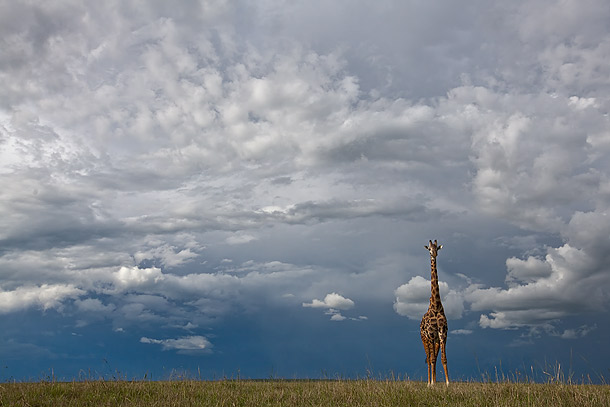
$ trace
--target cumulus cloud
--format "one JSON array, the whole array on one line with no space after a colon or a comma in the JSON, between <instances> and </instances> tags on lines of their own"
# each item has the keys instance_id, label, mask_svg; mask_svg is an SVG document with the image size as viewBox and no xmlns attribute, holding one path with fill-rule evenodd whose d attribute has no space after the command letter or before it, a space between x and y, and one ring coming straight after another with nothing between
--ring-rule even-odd
<instances>
[{"instance_id":1,"label":"cumulus cloud","mask_svg":"<svg viewBox=\"0 0 610 407\"><path fill-rule=\"evenodd\" d=\"M122 266L118 271L113 274L114 279L118 288L127 290L131 288L139 288L148 285L153 285L164 279L165 277L161 270L155 267L151 268L127 267Z\"/></svg>"},{"instance_id":2,"label":"cumulus cloud","mask_svg":"<svg viewBox=\"0 0 610 407\"><path fill-rule=\"evenodd\" d=\"M398 287L395 291L395 295L394 310L400 315L416 320L421 320L423 315L428 309L431 291L430 281L420 276L414 276L409 282ZM461 318L464 310L464 300L462 292L451 290L446 282L439 281L439 287L442 301L447 319L457 319Z\"/></svg>"},{"instance_id":3,"label":"cumulus cloud","mask_svg":"<svg viewBox=\"0 0 610 407\"><path fill-rule=\"evenodd\" d=\"M479 288L467 293L467 299L471 304L471 309L476 311L491 310L491 313L481 315L480 322L481 327L502 328L510 328L546 324L557 321L570 315L602 308L607 301L608 295L604 287L610 282L606 265L600 262L601 258L591 253L593 247L579 249L566 244L558 248L548 248L545 260L529 258L527 260L507 259L507 278L510 282L508 289L494 288ZM601 241L594 241L593 245L598 246ZM514 282L517 275L519 282ZM587 295L583 296L584 291Z\"/></svg>"},{"instance_id":4,"label":"cumulus cloud","mask_svg":"<svg viewBox=\"0 0 610 407\"><path fill-rule=\"evenodd\" d=\"M414 276L408 283L402 285L395 290L396 299L394 303L394 310L400 315L407 316L411 319L420 319L427 310L429 305L430 293L430 282L422 277L418 276ZM440 281L439 283L439 289L441 286Z\"/></svg>"},{"instance_id":5,"label":"cumulus cloud","mask_svg":"<svg viewBox=\"0 0 610 407\"><path fill-rule=\"evenodd\" d=\"M169 350L175 350L179 353L194 353L207 352L211 351L212 345L210 341L206 337L193 335L174 339L153 339L146 337L142 337L140 340L141 343L150 344L157 344L162 346L162 350L166 351Z\"/></svg>"},{"instance_id":6,"label":"cumulus cloud","mask_svg":"<svg viewBox=\"0 0 610 407\"><path fill-rule=\"evenodd\" d=\"M497 287L485 287L480 284L469 283L466 287L455 290L449 290L448 285L441 281L439 285L444 306L449 319L461 317L463 312L471 312L480 313L478 321L480 327L498 329L541 328L547 333L566 338L575 335L576 330L566 330L565 335L557 334L556 325L564 318L581 313L602 309L608 298L606 288L610 282L605 262L608 239L599 239L594 232L589 241L589 246L585 249L574 248L568 243L558 248L547 247L545 258L530 256L524 260L512 257L506 260L506 278L507 288ZM430 282L419 276L412 278L409 282L396 289L395 311L399 314L414 319L419 319L427 309L429 297ZM605 235L607 226L598 224L597 228ZM582 328L581 334L585 335L590 331Z\"/></svg>"},{"instance_id":7,"label":"cumulus cloud","mask_svg":"<svg viewBox=\"0 0 610 407\"><path fill-rule=\"evenodd\" d=\"M339 310L348 310L354 307L355 303L350 299L344 297L334 292L326 295L324 300L313 299L311 303L302 303L303 307L320 308L325 308Z\"/></svg>"},{"instance_id":8,"label":"cumulus cloud","mask_svg":"<svg viewBox=\"0 0 610 407\"><path fill-rule=\"evenodd\" d=\"M453 310L458 318L463 311L479 313L478 323L481 328L506 329L525 328L536 331L540 329L552 335L568 338L578 335L583 336L591 332L586 326L579 329L566 329L563 334L557 332L559 322L566 317L603 309L608 299L607 287L610 283L606 260L609 241L605 238L610 231L606 217L593 214L576 213L571 220L575 223L595 220L585 237L581 234L571 235L575 230L582 231L580 227L575 229L567 228L565 232L571 241L558 248L547 247L544 258L530 256L525 259L511 257L506 260L506 282L509 287L485 287L480 284L469 283L467 287L455 291L449 290L446 283L440 282L441 295L448 317ZM397 313L417 320L426 311L430 283L421 277L415 277L397 289L394 307ZM585 246L582 248L573 247L571 243Z\"/></svg>"},{"instance_id":9,"label":"cumulus cloud","mask_svg":"<svg viewBox=\"0 0 610 407\"><path fill-rule=\"evenodd\" d=\"M307 287L307 281L304 276L320 276L324 271L309 267L302 267L280 262L258 263L251 261L235 265L220 260L217 271L180 274L154 267L147 268L135 266L129 267L123 266L112 272L102 272L93 276L87 274L80 276L80 286L87 287L90 298L83 298L74 302L78 311L84 313L95 313L112 318L115 324L123 326L137 324L145 325L153 323L188 329L205 324L237 310L260 308L261 299L269 303L283 303L287 297L290 300L296 296L286 297L285 292L296 287ZM344 304L336 300L330 302L344 309L350 300L344 298ZM96 296L109 297L110 303L106 304Z\"/></svg>"},{"instance_id":10,"label":"cumulus cloud","mask_svg":"<svg viewBox=\"0 0 610 407\"><path fill-rule=\"evenodd\" d=\"M549 263L531 256L524 260L512 257L506 260L507 272L506 280L509 285L513 285L519 282L524 283L530 283L534 282L538 279L549 276L552 272L550 265Z\"/></svg>"},{"instance_id":11,"label":"cumulus cloud","mask_svg":"<svg viewBox=\"0 0 610 407\"><path fill-rule=\"evenodd\" d=\"M324 313L325 315L329 315L331 321L344 321L348 319L356 321L369 319L365 316L353 317L347 317L343 315L341 311L346 311L352 309L355 305L354 301L334 292L326 295L324 300L314 299L309 303L302 303L303 307L327 309Z\"/></svg>"},{"instance_id":12,"label":"cumulus cloud","mask_svg":"<svg viewBox=\"0 0 610 407\"><path fill-rule=\"evenodd\" d=\"M340 311L332 309L331 309L324 313L327 315L331 315L330 321L342 321L346 319L348 319L340 313Z\"/></svg>"},{"instance_id":13,"label":"cumulus cloud","mask_svg":"<svg viewBox=\"0 0 610 407\"><path fill-rule=\"evenodd\" d=\"M485 89L463 88L455 96L459 98L466 97L474 103L487 105L491 103L512 104L504 109L512 114L504 114L499 111L485 112L478 110L472 113L478 116L482 125L475 133L473 140L474 162L478 169L473 181L473 191L483 209L528 229L557 233L561 232L564 224L568 222L575 204L593 198L600 180L597 163L582 165L588 158L588 134L598 132L606 121L600 112L587 119L593 112L583 112L573 108L568 96L546 95L517 95L501 96ZM590 120L588 132L576 124L583 120ZM527 113L517 106L528 106ZM559 122L557 114L567 119Z\"/></svg>"},{"instance_id":14,"label":"cumulus cloud","mask_svg":"<svg viewBox=\"0 0 610 407\"><path fill-rule=\"evenodd\" d=\"M37 306L44 310L55 308L61 308L64 301L77 298L85 294L85 291L78 288L72 285L57 284L53 285L44 284L40 286L24 286L18 287L13 290L5 291L0 289L0 313L7 313L16 311L26 309L32 306Z\"/></svg>"}]
</instances>

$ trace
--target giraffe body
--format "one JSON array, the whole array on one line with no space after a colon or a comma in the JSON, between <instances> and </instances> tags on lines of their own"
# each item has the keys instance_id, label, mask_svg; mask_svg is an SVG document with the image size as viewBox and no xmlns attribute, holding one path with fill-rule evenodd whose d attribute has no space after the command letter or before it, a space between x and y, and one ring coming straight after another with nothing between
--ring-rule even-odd
<instances>
[{"instance_id":1,"label":"giraffe body","mask_svg":"<svg viewBox=\"0 0 610 407\"><path fill-rule=\"evenodd\" d=\"M438 252L442 247L442 245L438 245L436 239L433 244L430 239L429 246L424 247L430 252L431 262L431 294L429 307L422 319L420 327L420 332L422 341L426 354L426 360L428 371L428 387L436 383L436 363L439 351L441 352L441 361L444 369L446 384L449 384L446 353L445 348L447 336L447 323L440 297L436 264L436 259Z\"/></svg>"}]
</instances>

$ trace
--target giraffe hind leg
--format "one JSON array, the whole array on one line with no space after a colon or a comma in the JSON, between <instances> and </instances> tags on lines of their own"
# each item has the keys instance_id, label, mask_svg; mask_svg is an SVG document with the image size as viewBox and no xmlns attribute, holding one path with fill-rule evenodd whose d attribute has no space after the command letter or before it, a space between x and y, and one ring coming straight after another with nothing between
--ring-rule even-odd
<instances>
[{"instance_id":1,"label":"giraffe hind leg","mask_svg":"<svg viewBox=\"0 0 610 407\"><path fill-rule=\"evenodd\" d=\"M436 373L436 359L434 356L434 344L431 342L429 342L428 350L429 354L428 359L428 368L429 372L428 377L428 385L431 386L436 383L435 382L436 378L435 379Z\"/></svg>"},{"instance_id":2,"label":"giraffe hind leg","mask_svg":"<svg viewBox=\"0 0 610 407\"><path fill-rule=\"evenodd\" d=\"M429 342L426 337L422 335L422 341L426 355L426 357L425 361L427 366L427 383L429 387L431 380L431 368L430 370L431 364L431 347Z\"/></svg>"},{"instance_id":3,"label":"giraffe hind leg","mask_svg":"<svg viewBox=\"0 0 610 407\"><path fill-rule=\"evenodd\" d=\"M448 370L446 352L446 343L443 341L441 344L441 362L442 362L447 386L449 385L449 381Z\"/></svg>"},{"instance_id":4,"label":"giraffe hind leg","mask_svg":"<svg viewBox=\"0 0 610 407\"><path fill-rule=\"evenodd\" d=\"M448 369L447 362L446 351L447 329L447 325L446 320L443 315L439 329L439 339L441 351L441 361L443 366L446 384L448 387L449 383Z\"/></svg>"}]
</instances>

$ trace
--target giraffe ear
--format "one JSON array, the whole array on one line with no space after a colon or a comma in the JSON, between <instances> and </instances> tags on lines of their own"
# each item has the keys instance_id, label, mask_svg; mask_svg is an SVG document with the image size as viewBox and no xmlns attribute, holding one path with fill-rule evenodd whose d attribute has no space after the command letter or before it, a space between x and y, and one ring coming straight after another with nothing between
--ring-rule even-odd
<instances>
[{"instance_id":1,"label":"giraffe ear","mask_svg":"<svg viewBox=\"0 0 610 407\"><path fill-rule=\"evenodd\" d=\"M443 246L441 245L439 245L437 249L437 251L442 249Z\"/></svg>"},{"instance_id":2,"label":"giraffe ear","mask_svg":"<svg viewBox=\"0 0 610 407\"><path fill-rule=\"evenodd\" d=\"M424 246L426 250L430 250L428 246Z\"/></svg>"}]
</instances>

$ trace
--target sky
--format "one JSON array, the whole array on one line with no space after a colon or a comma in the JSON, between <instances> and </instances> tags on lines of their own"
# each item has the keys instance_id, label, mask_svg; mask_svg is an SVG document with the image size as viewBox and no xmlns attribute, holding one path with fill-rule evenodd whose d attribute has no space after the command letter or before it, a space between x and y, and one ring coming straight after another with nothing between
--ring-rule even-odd
<instances>
[{"instance_id":1,"label":"sky","mask_svg":"<svg viewBox=\"0 0 610 407\"><path fill-rule=\"evenodd\" d=\"M451 380L495 378L495 374L544 380L557 373L576 379L607 380L609 371L610 227L610 4L607 0L455 1L272 0L128 1L0 1L0 381L56 378L303 378L387 376L426 379L426 363L418 326L430 300L430 255L423 247L434 238L444 246L438 257L440 290L449 325L447 352Z\"/></svg>"}]
</instances>

